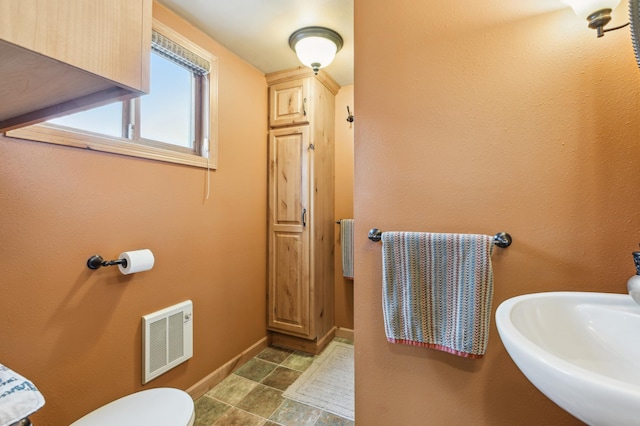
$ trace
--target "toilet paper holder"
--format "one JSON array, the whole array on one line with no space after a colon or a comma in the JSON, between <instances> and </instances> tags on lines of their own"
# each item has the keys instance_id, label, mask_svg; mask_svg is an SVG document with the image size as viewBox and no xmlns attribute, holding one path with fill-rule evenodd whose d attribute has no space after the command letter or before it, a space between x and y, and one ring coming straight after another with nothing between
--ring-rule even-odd
<instances>
[{"instance_id":1,"label":"toilet paper holder","mask_svg":"<svg viewBox=\"0 0 640 426\"><path fill-rule=\"evenodd\" d=\"M101 266L104 267L108 266L121 265L125 268L127 267L127 259L119 259L106 261L99 255L95 255L90 257L87 261L87 265L89 269L95 270L100 268Z\"/></svg>"},{"instance_id":2,"label":"toilet paper holder","mask_svg":"<svg viewBox=\"0 0 640 426\"><path fill-rule=\"evenodd\" d=\"M86 263L88 268L94 270L104 266L111 266L118 265L118 268L123 275L127 275L147 271L153 268L155 261L152 251L148 249L139 249L141 250L126 251L121 253L116 260L109 260L105 261L100 255L95 255L89 258Z\"/></svg>"}]
</instances>

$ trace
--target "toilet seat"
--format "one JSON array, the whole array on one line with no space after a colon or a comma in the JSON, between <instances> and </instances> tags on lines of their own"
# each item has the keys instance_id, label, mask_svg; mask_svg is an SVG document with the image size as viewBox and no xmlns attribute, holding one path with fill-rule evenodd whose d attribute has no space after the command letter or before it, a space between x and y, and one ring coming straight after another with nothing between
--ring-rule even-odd
<instances>
[{"instance_id":1,"label":"toilet seat","mask_svg":"<svg viewBox=\"0 0 640 426\"><path fill-rule=\"evenodd\" d=\"M118 399L91 412L75 422L71 426L144 426L192 426L195 419L193 399L188 394L180 389L166 388L156 388L138 392Z\"/></svg>"}]
</instances>

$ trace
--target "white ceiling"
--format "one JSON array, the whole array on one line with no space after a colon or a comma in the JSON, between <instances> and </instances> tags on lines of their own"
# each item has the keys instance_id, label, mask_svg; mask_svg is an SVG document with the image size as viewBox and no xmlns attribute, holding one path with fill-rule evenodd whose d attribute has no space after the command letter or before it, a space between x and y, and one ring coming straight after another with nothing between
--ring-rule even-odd
<instances>
[{"instance_id":1,"label":"white ceiling","mask_svg":"<svg viewBox=\"0 0 640 426\"><path fill-rule=\"evenodd\" d=\"M335 59L325 70L342 86L354 83L354 0L157 0L184 18L262 72L267 73L296 67L300 65L295 54L288 46L289 36L298 29L308 26L324 26L337 31L344 40L344 46ZM393 9L395 14L417 13L424 14L424 25L420 30L425 40L453 36L460 32L478 31L485 32L507 22L516 22L563 9L565 14L561 25L574 25L582 27L588 32L587 25L575 16L564 0L493 0L471 1L456 0L442 3L436 8L411 8L411 1L401 2L397 9ZM614 11L611 27L627 22L627 7L624 1ZM549 19L549 31L561 31L562 27L557 29ZM366 0L361 3L366 6Z\"/></svg>"},{"instance_id":2,"label":"white ceiling","mask_svg":"<svg viewBox=\"0 0 640 426\"><path fill-rule=\"evenodd\" d=\"M297 29L308 26L323 26L332 29L340 34L345 44L332 63L325 69L341 86L353 84L353 66L354 62L353 49L354 42L353 19L353 0L158 0L163 4L204 32L262 72L267 73L300 66L295 54L288 45L289 36Z\"/></svg>"}]
</instances>

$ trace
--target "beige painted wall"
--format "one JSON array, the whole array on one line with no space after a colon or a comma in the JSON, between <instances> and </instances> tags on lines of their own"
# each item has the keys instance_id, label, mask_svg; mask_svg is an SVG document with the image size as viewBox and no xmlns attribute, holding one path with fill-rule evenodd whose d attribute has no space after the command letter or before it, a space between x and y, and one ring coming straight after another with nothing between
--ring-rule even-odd
<instances>
[{"instance_id":1,"label":"beige painted wall","mask_svg":"<svg viewBox=\"0 0 640 426\"><path fill-rule=\"evenodd\" d=\"M631 255L640 237L640 157L638 142L640 131L640 74L635 61L627 28L598 39L568 8L500 23L480 23L465 30L451 2L440 4L436 11L429 3L406 0L355 0L355 101L358 106L355 146L356 285L355 290L356 368L356 417L361 425L471 424L476 425L576 424L580 423L551 402L526 380L505 351L492 321L487 355L481 360L464 359L438 351L387 343L383 327L381 307L381 244L370 242L365 235L369 229L473 233L509 232L514 237L512 247L494 253L495 294L493 308L511 296L538 291L566 290L626 292L625 281L634 272Z\"/></svg>"},{"instance_id":2,"label":"beige painted wall","mask_svg":"<svg viewBox=\"0 0 640 426\"><path fill-rule=\"evenodd\" d=\"M0 301L0 362L32 379L45 395L47 405L31 419L38 425L64 425L115 398L145 388L168 386L186 389L266 335L266 124L267 93L264 75L156 3L154 13L161 21L176 23L181 31L219 58L219 170L211 173L211 199L204 201L206 171L202 169L26 141L0 139ZM194 302L194 358L141 387L141 316L187 299ZM114 267L91 271L84 265L93 253L115 259L121 251L150 247L156 257L156 266L150 271L123 277Z\"/></svg>"},{"instance_id":3,"label":"beige painted wall","mask_svg":"<svg viewBox=\"0 0 640 426\"><path fill-rule=\"evenodd\" d=\"M353 218L353 193L354 153L354 131L355 123L346 122L347 114L347 104L353 114L354 110L354 85L349 85L341 88L335 99L335 107L336 113L335 122L335 216L337 220L344 218ZM354 330L354 306L353 293L354 281L343 278L342 267L339 225L336 226L335 257L335 326Z\"/></svg>"}]
</instances>

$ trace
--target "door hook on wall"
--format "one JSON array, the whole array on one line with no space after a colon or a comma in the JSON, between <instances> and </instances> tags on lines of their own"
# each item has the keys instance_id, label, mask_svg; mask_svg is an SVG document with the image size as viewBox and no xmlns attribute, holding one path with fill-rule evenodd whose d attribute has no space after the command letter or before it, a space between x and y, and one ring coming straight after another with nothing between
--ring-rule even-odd
<instances>
[{"instance_id":1,"label":"door hook on wall","mask_svg":"<svg viewBox=\"0 0 640 426\"><path fill-rule=\"evenodd\" d=\"M354 116L350 111L348 104L346 108L347 108L348 116L346 120L347 122L352 123L354 122Z\"/></svg>"}]
</instances>

